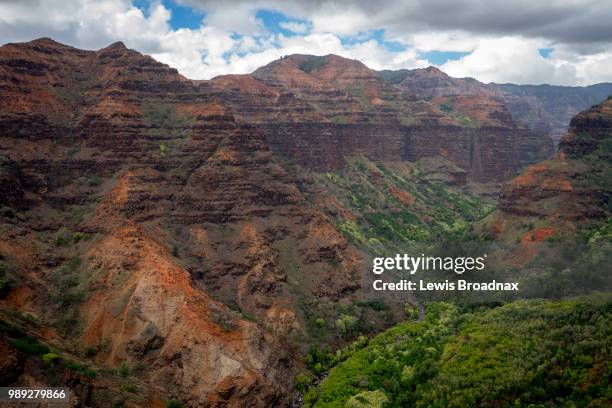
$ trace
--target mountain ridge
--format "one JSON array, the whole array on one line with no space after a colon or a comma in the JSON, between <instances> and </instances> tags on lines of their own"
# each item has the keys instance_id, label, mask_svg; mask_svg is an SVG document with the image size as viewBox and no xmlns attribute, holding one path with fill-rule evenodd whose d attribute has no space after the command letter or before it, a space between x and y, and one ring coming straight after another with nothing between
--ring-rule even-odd
<instances>
[{"instance_id":1,"label":"mountain ridge","mask_svg":"<svg viewBox=\"0 0 612 408\"><path fill-rule=\"evenodd\" d=\"M538 85L525 85L489 83L483 83L473 78L453 78L434 67L420 69L391 71L378 71L382 78L399 87L403 88L427 98L440 98L462 96L479 96L498 101L505 105L508 111L516 122L521 123L536 131L541 131L550 135L557 145L559 140L566 131L572 117L585 109L606 99L608 95L612 94L612 83L601 83L584 86L560 86L544 84Z\"/></svg>"}]
</instances>

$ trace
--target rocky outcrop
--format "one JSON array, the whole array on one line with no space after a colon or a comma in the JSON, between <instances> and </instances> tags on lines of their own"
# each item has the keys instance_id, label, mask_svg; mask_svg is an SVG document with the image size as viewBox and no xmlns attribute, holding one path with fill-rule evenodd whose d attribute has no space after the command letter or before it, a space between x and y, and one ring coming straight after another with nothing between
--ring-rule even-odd
<instances>
[{"instance_id":1,"label":"rocky outcrop","mask_svg":"<svg viewBox=\"0 0 612 408\"><path fill-rule=\"evenodd\" d=\"M443 105L447 109L452 109L483 124L502 123L508 125L512 122L525 126L537 133L549 135L556 145L567 130L571 119L581 111L606 99L612 92L612 84L604 83L583 87L555 86L549 85L483 84L472 78L453 78L433 66L424 69L389 71L379 71L379 76L400 88Z\"/></svg>"},{"instance_id":2,"label":"rocky outcrop","mask_svg":"<svg viewBox=\"0 0 612 408\"><path fill-rule=\"evenodd\" d=\"M573 221L589 219L602 219L609 215L609 204L612 188L609 175L610 154L609 145L612 134L612 101L610 99L579 114L572 120L569 132L561 139L557 156L553 159L527 168L522 174L506 184L502 189L499 200L499 208L503 213L511 215L545 217L551 222Z\"/></svg>"},{"instance_id":3,"label":"rocky outcrop","mask_svg":"<svg viewBox=\"0 0 612 408\"><path fill-rule=\"evenodd\" d=\"M520 122L514 121L505 102L500 96L500 92L472 78L453 78L434 67L430 67L423 69L407 70L403 72L402 79L396 86L405 91L430 100L452 115L462 117L464 121L473 126L481 126L501 128L520 128Z\"/></svg>"},{"instance_id":4,"label":"rocky outcrop","mask_svg":"<svg viewBox=\"0 0 612 408\"><path fill-rule=\"evenodd\" d=\"M224 305L212 300L209 294L193 284L189 272L177 264L167 249L147 236L141 227L127 220L122 227L115 228L85 255L88 265L101 271L99 279L92 284L97 288L81 306L81 315L87 323L82 334L84 346L97 348L104 344L108 351L100 351L96 359L112 366L121 362L134 366L143 363L148 367L147 377L154 384L163 384L173 398L184 400L190 406L214 405L213 401L221 399L229 406L241 406L246 403L253 406L268 406L280 403L284 398L284 390L290 386L283 367L278 361L284 358L275 337L254 323L244 321Z\"/></svg>"}]
</instances>

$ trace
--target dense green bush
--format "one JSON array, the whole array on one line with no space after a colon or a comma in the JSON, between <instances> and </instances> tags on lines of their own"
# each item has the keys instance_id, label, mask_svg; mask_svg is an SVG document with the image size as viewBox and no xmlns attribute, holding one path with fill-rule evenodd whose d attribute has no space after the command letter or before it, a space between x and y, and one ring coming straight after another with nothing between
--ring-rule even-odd
<instances>
[{"instance_id":1,"label":"dense green bush","mask_svg":"<svg viewBox=\"0 0 612 408\"><path fill-rule=\"evenodd\" d=\"M102 184L102 178L98 175L93 175L87 178L87 185L92 187L94 186L98 186Z\"/></svg>"},{"instance_id":2,"label":"dense green bush","mask_svg":"<svg viewBox=\"0 0 612 408\"><path fill-rule=\"evenodd\" d=\"M11 345L18 350L24 353L29 354L38 354L42 355L45 354L50 353L49 347L30 337L25 336L11 341Z\"/></svg>"},{"instance_id":3,"label":"dense green bush","mask_svg":"<svg viewBox=\"0 0 612 408\"><path fill-rule=\"evenodd\" d=\"M117 374L122 377L125 378L127 378L131 373L131 371L129 365L125 362L123 362L117 369Z\"/></svg>"},{"instance_id":4,"label":"dense green bush","mask_svg":"<svg viewBox=\"0 0 612 408\"><path fill-rule=\"evenodd\" d=\"M298 68L304 72L309 73L316 70L321 68L327 64L327 58L323 56L309 56L303 61L299 64Z\"/></svg>"},{"instance_id":5,"label":"dense green bush","mask_svg":"<svg viewBox=\"0 0 612 408\"><path fill-rule=\"evenodd\" d=\"M492 304L460 309L448 303L435 303L428 305L426 318L422 321L400 324L373 338L368 344L334 367L320 385L309 390L305 397L307 407L335 407L358 406L374 394L379 407L509 407L522 406L545 407L604 406L611 400L612 358L612 299L608 294L589 297L559 301L518 301L501 306Z\"/></svg>"},{"instance_id":6,"label":"dense green bush","mask_svg":"<svg viewBox=\"0 0 612 408\"><path fill-rule=\"evenodd\" d=\"M306 373L299 373L295 378L295 388L300 392L305 392L310 384L312 383L312 379L310 375Z\"/></svg>"}]
</instances>

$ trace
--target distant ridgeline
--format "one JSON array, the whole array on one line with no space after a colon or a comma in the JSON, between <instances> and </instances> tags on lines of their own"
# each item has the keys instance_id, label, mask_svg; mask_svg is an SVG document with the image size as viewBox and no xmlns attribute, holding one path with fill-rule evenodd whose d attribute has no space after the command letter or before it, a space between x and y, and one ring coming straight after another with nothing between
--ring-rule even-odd
<instances>
[{"instance_id":1,"label":"distant ridgeline","mask_svg":"<svg viewBox=\"0 0 612 408\"><path fill-rule=\"evenodd\" d=\"M413 92L438 104L446 111L450 112L478 114L478 110L482 109L486 112L493 109L501 113L500 104L511 114L513 120L527 126L531 129L549 134L556 144L567 130L572 117L581 111L600 103L612 94L612 83L603 83L586 86L574 86L497 84L493 83L485 84L471 78L453 78L433 67L424 69L388 71L378 71L379 75L387 82L407 91Z\"/></svg>"}]
</instances>

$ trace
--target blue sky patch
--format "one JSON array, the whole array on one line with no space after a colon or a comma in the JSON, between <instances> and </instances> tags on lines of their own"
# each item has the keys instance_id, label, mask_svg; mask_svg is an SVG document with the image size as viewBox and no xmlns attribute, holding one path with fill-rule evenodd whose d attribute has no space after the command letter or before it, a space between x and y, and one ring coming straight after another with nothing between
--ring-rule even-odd
<instances>
[{"instance_id":1,"label":"blue sky patch","mask_svg":"<svg viewBox=\"0 0 612 408\"><path fill-rule=\"evenodd\" d=\"M401 52L406 50L407 48L403 43L396 41L390 40L385 37L385 30L383 29L374 30L365 32L361 32L354 36L344 36L340 37L341 41L343 45L348 46L364 43L373 39L377 41L381 45L391 52Z\"/></svg>"},{"instance_id":2,"label":"blue sky patch","mask_svg":"<svg viewBox=\"0 0 612 408\"><path fill-rule=\"evenodd\" d=\"M162 3L165 7L171 11L170 25L174 31L181 28L198 29L202 24L205 14L194 8L183 6L178 4L174 1L170 0L163 0Z\"/></svg>"},{"instance_id":3,"label":"blue sky patch","mask_svg":"<svg viewBox=\"0 0 612 408\"><path fill-rule=\"evenodd\" d=\"M385 36L385 29L379 29L373 31L372 37L391 52L401 52L406 50L406 46L400 42L386 39Z\"/></svg>"},{"instance_id":4,"label":"blue sky patch","mask_svg":"<svg viewBox=\"0 0 612 408\"><path fill-rule=\"evenodd\" d=\"M288 37L299 35L304 35L304 33L296 33L281 26L281 23L296 23L306 25L308 31L310 31L312 27L311 23L310 23L305 20L290 18L279 12L273 10L261 9L255 13L256 18L260 20L266 29L275 34L282 34Z\"/></svg>"},{"instance_id":5,"label":"blue sky patch","mask_svg":"<svg viewBox=\"0 0 612 408\"><path fill-rule=\"evenodd\" d=\"M554 50L554 48L539 48L538 51L540 55L541 56L545 59L546 59L550 58L552 53Z\"/></svg>"},{"instance_id":6,"label":"blue sky patch","mask_svg":"<svg viewBox=\"0 0 612 408\"><path fill-rule=\"evenodd\" d=\"M133 6L141 10L144 16L148 18L150 14L149 10L150 6L150 0L133 0L132 2Z\"/></svg>"},{"instance_id":7,"label":"blue sky patch","mask_svg":"<svg viewBox=\"0 0 612 408\"><path fill-rule=\"evenodd\" d=\"M194 8L183 6L172 0L163 0L162 5L171 12L171 18L169 22L170 25L173 30L177 30L181 28L194 29L199 29L205 17L205 13ZM141 10L147 18L150 14L151 0L133 0L132 4Z\"/></svg>"},{"instance_id":8,"label":"blue sky patch","mask_svg":"<svg viewBox=\"0 0 612 408\"><path fill-rule=\"evenodd\" d=\"M418 52L419 58L425 59L431 63L435 65L442 65L450 60L457 60L469 54L469 52L443 51L433 50L435 51L423 52Z\"/></svg>"}]
</instances>

